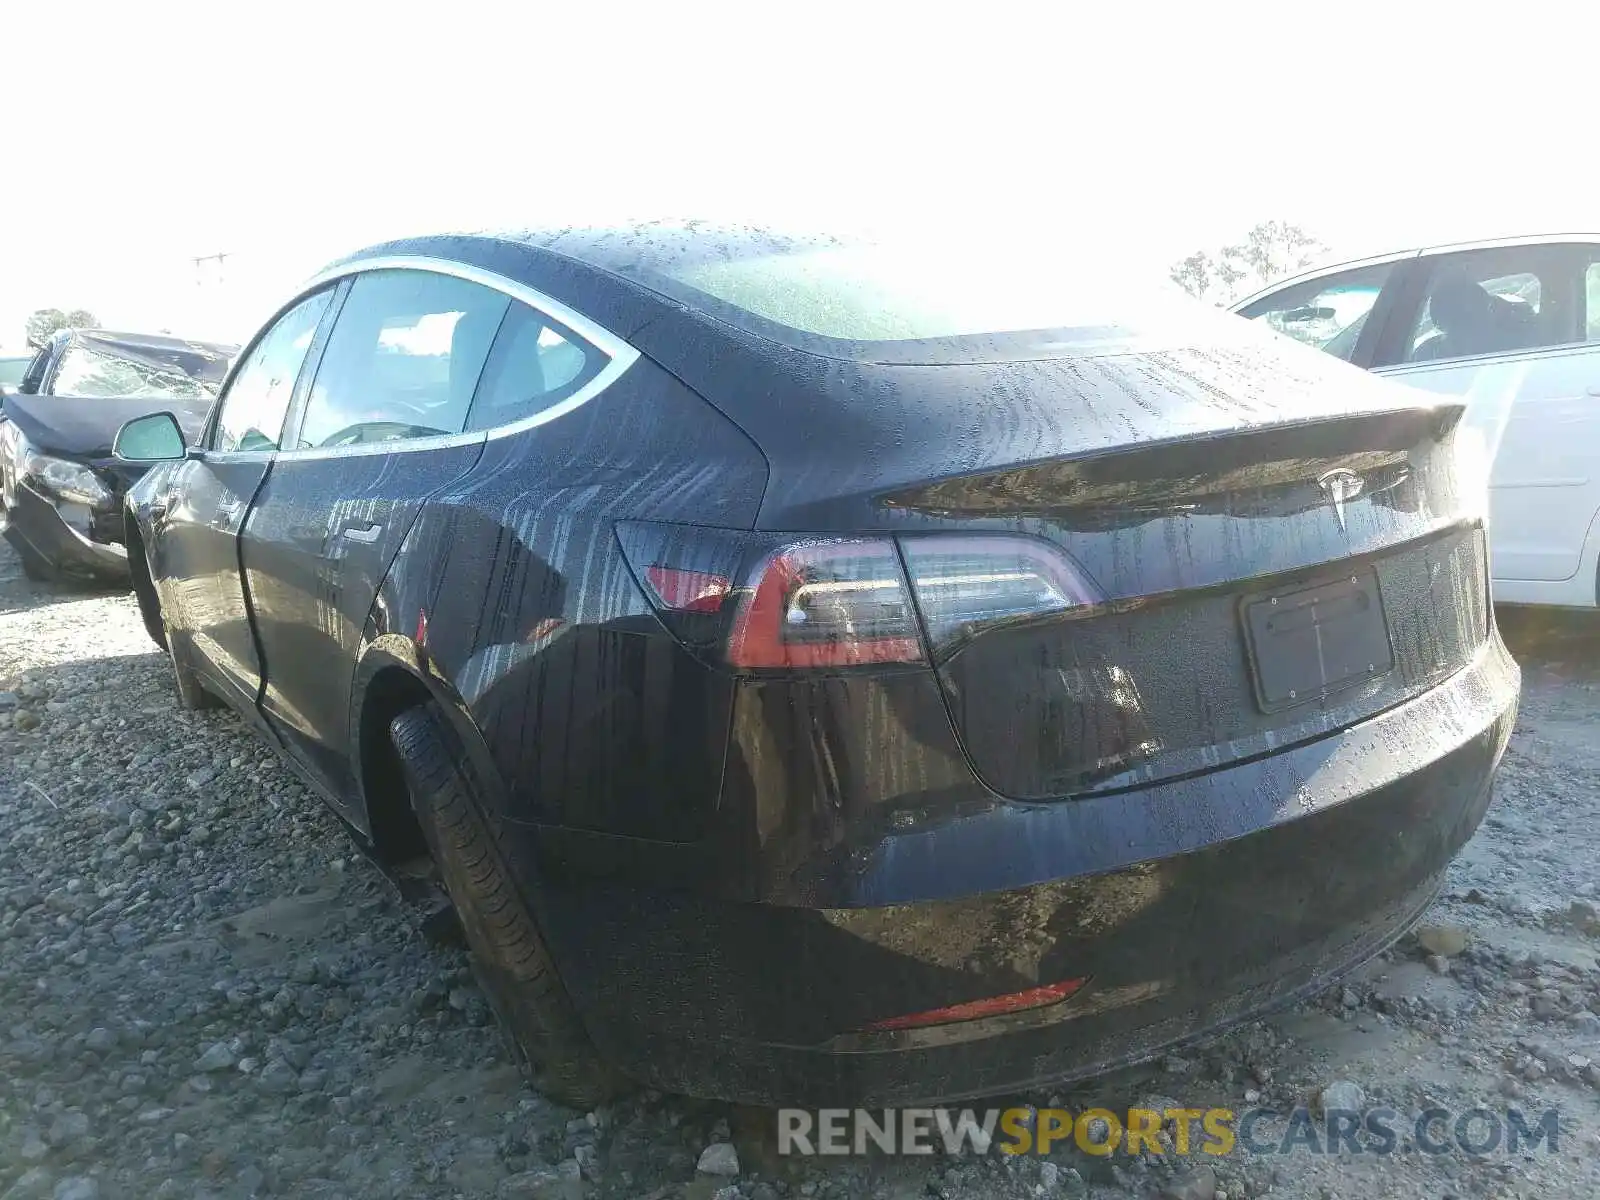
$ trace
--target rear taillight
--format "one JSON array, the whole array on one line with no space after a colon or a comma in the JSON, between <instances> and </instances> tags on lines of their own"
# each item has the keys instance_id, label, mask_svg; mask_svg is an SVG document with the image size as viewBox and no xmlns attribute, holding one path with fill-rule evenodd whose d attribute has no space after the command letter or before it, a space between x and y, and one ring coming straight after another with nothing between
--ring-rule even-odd
<instances>
[{"instance_id":1,"label":"rear taillight","mask_svg":"<svg viewBox=\"0 0 1600 1200\"><path fill-rule=\"evenodd\" d=\"M732 582L726 577L712 572L689 570L652 564L645 570L646 579L661 604L672 611L684 613L717 613L724 599L732 589Z\"/></svg>"},{"instance_id":2,"label":"rear taillight","mask_svg":"<svg viewBox=\"0 0 1600 1200\"><path fill-rule=\"evenodd\" d=\"M898 554L893 541L840 539L790 544L772 553L757 567L734 621L728 644L728 661L734 666L752 668L813 668L924 661L924 653L916 617Z\"/></svg>"},{"instance_id":3,"label":"rear taillight","mask_svg":"<svg viewBox=\"0 0 1600 1200\"><path fill-rule=\"evenodd\" d=\"M1007 535L905 537L900 544L922 621L936 657L943 657L970 636L1001 623L1050 615L1099 601L1098 589L1059 550L1033 538Z\"/></svg>"},{"instance_id":4,"label":"rear taillight","mask_svg":"<svg viewBox=\"0 0 1600 1200\"><path fill-rule=\"evenodd\" d=\"M623 548L659 615L690 648L741 670L825 669L884 664L924 664L946 658L969 638L999 625L1045 617L1102 600L1099 591L1066 555L1045 541L1011 534L933 534L895 538L790 537L629 523L618 527Z\"/></svg>"}]
</instances>

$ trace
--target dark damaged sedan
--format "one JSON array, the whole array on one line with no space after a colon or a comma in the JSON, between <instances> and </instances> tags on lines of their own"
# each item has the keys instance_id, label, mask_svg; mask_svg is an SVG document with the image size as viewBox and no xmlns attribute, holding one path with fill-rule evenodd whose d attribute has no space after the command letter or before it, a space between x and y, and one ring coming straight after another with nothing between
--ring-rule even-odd
<instances>
[{"instance_id":1,"label":"dark damaged sedan","mask_svg":"<svg viewBox=\"0 0 1600 1200\"><path fill-rule=\"evenodd\" d=\"M244 351L197 446L160 415L124 427L119 453L159 464L130 492L129 555L149 632L170 651L184 704L225 702L256 722L384 863L413 880L433 865L456 907L492 1001L543 1087L580 1105L627 1081L755 1103L884 1104L950 1099L1065 1080L1149 1056L1321 987L1406 931L1485 812L1520 686L1486 599L1484 466L1458 404L1402 389L1221 313L1118 305L1044 254L943 246L925 253L700 225L425 238L383 245L340 262L295 296Z\"/></svg>"},{"instance_id":2,"label":"dark damaged sedan","mask_svg":"<svg viewBox=\"0 0 1600 1200\"><path fill-rule=\"evenodd\" d=\"M121 423L156 410L171 410L185 431L198 436L236 347L151 335L92 330L61 331L39 350L23 376L19 393L7 393L0 408L0 500L7 512L5 532L30 579L46 580L69 576L128 579L124 546L123 495L145 466L114 459L111 445Z\"/></svg>"}]
</instances>

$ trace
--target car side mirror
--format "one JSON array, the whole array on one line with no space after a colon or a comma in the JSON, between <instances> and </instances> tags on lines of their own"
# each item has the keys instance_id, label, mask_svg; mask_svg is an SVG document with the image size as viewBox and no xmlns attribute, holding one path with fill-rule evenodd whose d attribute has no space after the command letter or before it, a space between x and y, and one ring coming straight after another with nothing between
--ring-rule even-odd
<instances>
[{"instance_id":1,"label":"car side mirror","mask_svg":"<svg viewBox=\"0 0 1600 1200\"><path fill-rule=\"evenodd\" d=\"M181 459L185 457L186 440L177 420L172 413L163 411L131 419L120 427L113 444L113 454L120 460L134 462L151 462Z\"/></svg>"}]
</instances>

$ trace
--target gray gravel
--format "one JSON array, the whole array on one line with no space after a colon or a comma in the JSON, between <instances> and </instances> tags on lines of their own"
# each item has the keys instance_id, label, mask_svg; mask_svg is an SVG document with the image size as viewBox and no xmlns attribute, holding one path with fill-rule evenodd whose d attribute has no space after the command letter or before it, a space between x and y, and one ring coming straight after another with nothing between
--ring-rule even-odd
<instances>
[{"instance_id":1,"label":"gray gravel","mask_svg":"<svg viewBox=\"0 0 1600 1200\"><path fill-rule=\"evenodd\" d=\"M644 1093L592 1114L560 1109L526 1087L504 1054L461 953L425 941L417 917L348 842L338 823L232 715L179 713L166 661L150 647L127 595L30 585L0 542L0 1197L627 1197L772 1200L782 1197L1172 1196L1177 1198L1600 1195L1595 1116L1600 1110L1600 871L1600 722L1596 722L1598 630L1522 636L1528 692L1496 805L1420 935L1313 1003L1159 1063L1026 1103L1108 1108L1382 1104L1409 1115L1427 1107L1561 1107L1564 1139L1557 1155L1243 1156L1175 1164L1171 1155L1100 1160L1071 1149L1040 1159L779 1160L772 1151L772 1115Z\"/></svg>"}]
</instances>

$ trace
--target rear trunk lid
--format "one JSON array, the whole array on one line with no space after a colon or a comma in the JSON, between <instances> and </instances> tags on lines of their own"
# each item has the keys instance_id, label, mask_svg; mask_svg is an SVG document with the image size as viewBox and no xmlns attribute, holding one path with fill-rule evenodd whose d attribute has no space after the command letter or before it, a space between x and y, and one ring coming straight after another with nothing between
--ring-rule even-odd
<instances>
[{"instance_id":1,"label":"rear trunk lid","mask_svg":"<svg viewBox=\"0 0 1600 1200\"><path fill-rule=\"evenodd\" d=\"M999 624L949 650L934 664L960 739L976 772L998 793L1033 801L1135 785L1223 765L1342 729L1424 690L1468 663L1489 634L1482 478L1463 479L1454 440L1462 404L1389 384L1320 353L1238 324L1213 346L1102 347L1058 357L926 366L833 360L765 347L742 361L673 366L748 431L772 464L759 528L799 533L894 533L902 540L952 530L1019 532L1051 542L1091 581L1098 600L1067 612Z\"/></svg>"},{"instance_id":2,"label":"rear trunk lid","mask_svg":"<svg viewBox=\"0 0 1600 1200\"><path fill-rule=\"evenodd\" d=\"M957 730L978 773L1001 794L1036 800L1193 773L1333 732L1417 695L1467 664L1488 636L1486 552L1482 528L1459 500L1449 414L1418 409L1148 446L909 488L895 497L908 511L990 522L1002 515L1064 550L1099 589L1099 603L978 634L936 665Z\"/></svg>"}]
</instances>

